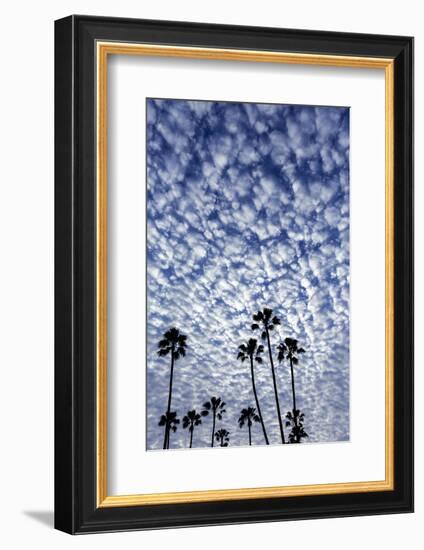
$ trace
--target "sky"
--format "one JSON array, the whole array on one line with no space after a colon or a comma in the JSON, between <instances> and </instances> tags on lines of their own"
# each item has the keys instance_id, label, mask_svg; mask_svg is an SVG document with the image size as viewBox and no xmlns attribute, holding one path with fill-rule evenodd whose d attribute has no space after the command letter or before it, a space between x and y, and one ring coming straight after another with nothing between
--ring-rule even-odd
<instances>
[{"instance_id":1,"label":"sky","mask_svg":"<svg viewBox=\"0 0 424 550\"><path fill-rule=\"evenodd\" d=\"M187 335L187 355L175 363L171 410L176 410L180 419L191 409L201 410L202 404L212 396L220 396L227 404L223 420L216 426L230 431L230 445L248 445L247 428L240 429L237 422L242 408L255 405L248 362L237 361L238 346L252 337L260 339L260 333L251 331L252 315L264 307L272 308L282 323L271 335L281 410L285 413L293 407L289 363L277 363L275 348L285 337L296 338L305 351L295 369L297 407L305 414L304 426L310 443L349 440L349 109L343 107L309 106L158 99L147 99L147 449L162 449L164 429L157 424L167 405L171 357L158 357L158 342L171 326ZM257 392L271 445L280 442L270 364L265 354L263 364L255 366ZM193 447L210 446L212 425L210 415L194 430ZM170 448L187 448L190 434L181 425L171 436ZM252 426L252 445L264 445L261 427L258 422Z\"/></svg>"}]
</instances>

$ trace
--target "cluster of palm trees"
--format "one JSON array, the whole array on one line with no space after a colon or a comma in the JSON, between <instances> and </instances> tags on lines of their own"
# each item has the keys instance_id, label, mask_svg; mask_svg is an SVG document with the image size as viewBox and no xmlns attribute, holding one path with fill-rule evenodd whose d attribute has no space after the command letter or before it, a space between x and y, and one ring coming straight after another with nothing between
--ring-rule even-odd
<instances>
[{"instance_id":1,"label":"cluster of palm trees","mask_svg":"<svg viewBox=\"0 0 424 550\"><path fill-rule=\"evenodd\" d=\"M193 447L193 438L195 427L202 425L202 418L210 414L212 419L211 447L214 447L215 440L220 443L220 447L228 446L230 433L226 429L222 428L216 431L216 425L217 421L222 421L225 411L226 403L219 397L214 396L204 403L200 413L195 409L190 410L183 418L182 425L183 429L188 429L189 435L189 448ZM165 433L163 449L169 449L170 432L176 432L177 426L180 422L176 411L168 411L160 417L159 426L165 426Z\"/></svg>"},{"instance_id":2,"label":"cluster of palm trees","mask_svg":"<svg viewBox=\"0 0 424 550\"><path fill-rule=\"evenodd\" d=\"M253 315L252 331L260 331L262 340L266 342L279 429L282 444L289 443L301 443L308 435L304 428L304 414L297 408L295 386L294 368L299 362L299 355L305 353L304 349L298 346L298 341L293 338L286 338L276 346L278 364L288 363L290 367L292 394L292 410L287 412L284 422L281 413L278 386L271 339L271 335L280 322L279 318L273 314L273 309L265 308ZM187 347L187 336L182 334L177 328L170 328L163 336L158 345L158 354L163 357L170 354L171 360L168 399L166 412L160 417L159 425L164 427L163 449L170 449L170 434L176 432L180 421L176 411L171 411L174 369L176 361L185 356ZM256 407L249 405L242 409L238 421L239 428L247 427L249 445L252 445L252 428L255 423L261 425L265 444L269 445L268 435L261 409L256 387L255 370L255 363L262 364L264 360L265 346L261 344L254 338L250 338L238 347L237 359L249 362L253 394ZM201 425L203 418L210 415L211 419L211 448L216 441L220 447L228 447L230 440L230 432L222 427L217 429L217 421L221 422L226 411L226 404L221 397L212 396L203 405L199 413L195 409L189 410L182 420L182 427L189 430L189 448L192 448L195 428ZM287 442L284 431L284 423L286 428L290 428Z\"/></svg>"}]
</instances>

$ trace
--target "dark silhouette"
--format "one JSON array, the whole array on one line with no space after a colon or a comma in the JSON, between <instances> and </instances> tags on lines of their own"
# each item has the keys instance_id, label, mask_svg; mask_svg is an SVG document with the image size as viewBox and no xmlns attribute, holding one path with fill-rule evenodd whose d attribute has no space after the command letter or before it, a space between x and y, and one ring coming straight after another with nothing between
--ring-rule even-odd
<instances>
[{"instance_id":1,"label":"dark silhouette","mask_svg":"<svg viewBox=\"0 0 424 550\"><path fill-rule=\"evenodd\" d=\"M238 420L239 426L241 429L246 423L248 427L249 442L249 446L251 446L251 429L253 422L260 422L260 418L258 414L256 414L256 409L250 406L241 410L241 415Z\"/></svg>"},{"instance_id":2,"label":"dark silhouette","mask_svg":"<svg viewBox=\"0 0 424 550\"><path fill-rule=\"evenodd\" d=\"M276 316L272 316L273 310L265 307L262 311L258 311L253 317L254 322L251 326L252 330L256 330L260 329L260 325L262 325L262 331L261 335L262 339L267 341L270 362L272 374L275 399L282 443L285 444L284 432L280 409L277 387L274 365L272 355L270 339L269 333L274 330L275 325L280 325L280 319Z\"/></svg>"},{"instance_id":3,"label":"dark silhouette","mask_svg":"<svg viewBox=\"0 0 424 550\"><path fill-rule=\"evenodd\" d=\"M285 359L290 362L293 406L292 414L288 413L290 417L289 421L293 423L293 429L296 434L296 442L300 442L300 430L298 428L298 422L300 422L300 416L296 406L296 399L294 375L293 365L298 365L298 354L306 353L302 347L298 347L298 340L291 338L285 338L285 340L278 345L278 360L281 364ZM302 416L301 414L303 422L303 413ZM285 418L288 418L287 414Z\"/></svg>"},{"instance_id":4,"label":"dark silhouette","mask_svg":"<svg viewBox=\"0 0 424 550\"><path fill-rule=\"evenodd\" d=\"M165 415L161 415L160 420L158 424L160 426L164 426L168 429L168 433L166 438L166 442L164 442L164 449L169 449L170 441L170 433L171 431L175 433L177 430L177 426L180 422L180 419L178 419L176 411L165 412Z\"/></svg>"},{"instance_id":5,"label":"dark silhouette","mask_svg":"<svg viewBox=\"0 0 424 550\"><path fill-rule=\"evenodd\" d=\"M254 368L254 360L259 364L263 363L263 359L259 356L264 352L264 345L257 345L257 340L252 338L245 344L240 345L238 349L240 350L236 359L240 359L243 363L249 357L250 363L252 386L257 409L259 418L262 426L263 433L266 444L269 445L269 442L262 415L257 394L255 381Z\"/></svg>"},{"instance_id":6,"label":"dark silhouette","mask_svg":"<svg viewBox=\"0 0 424 550\"><path fill-rule=\"evenodd\" d=\"M222 401L221 398L211 397L210 401L205 402L203 405L203 409L201 413L202 416L207 416L210 412L212 415L212 428L211 447L215 446L214 445L214 436L215 432L216 418L219 420L222 420L222 416L226 411L225 406L225 402Z\"/></svg>"},{"instance_id":7,"label":"dark silhouette","mask_svg":"<svg viewBox=\"0 0 424 550\"><path fill-rule=\"evenodd\" d=\"M219 441L220 443L220 447L227 447L229 444L229 439L230 433L225 429L220 429L215 433L215 437L218 443Z\"/></svg>"},{"instance_id":8,"label":"dark silhouette","mask_svg":"<svg viewBox=\"0 0 424 550\"><path fill-rule=\"evenodd\" d=\"M300 443L303 438L309 437L305 431L303 426L304 416L305 415L296 409L293 413L289 411L286 415L286 427L292 426L292 429L289 435L289 443Z\"/></svg>"},{"instance_id":9,"label":"dark silhouette","mask_svg":"<svg viewBox=\"0 0 424 550\"><path fill-rule=\"evenodd\" d=\"M199 425L202 423L201 416L201 415L197 413L195 409L192 410L187 412L187 415L183 417L183 427L184 429L189 428L190 436L189 448L192 448L192 444L193 438L194 427Z\"/></svg>"},{"instance_id":10,"label":"dark silhouette","mask_svg":"<svg viewBox=\"0 0 424 550\"><path fill-rule=\"evenodd\" d=\"M174 364L180 357L184 357L186 353L186 344L187 336L181 334L179 330L173 327L164 334L163 339L159 341L158 345L159 349L157 354L162 357L171 354L171 363L167 413L165 418L171 419L170 418L172 391ZM167 422L165 426L163 449L169 448L169 436L170 426Z\"/></svg>"},{"instance_id":11,"label":"dark silhouette","mask_svg":"<svg viewBox=\"0 0 424 550\"><path fill-rule=\"evenodd\" d=\"M299 356L306 351L298 345L298 340L291 338L286 338L277 345L279 363L288 362L290 366L292 395L292 410L287 412L286 417L282 419L272 350L270 333L280 324L279 318L273 314L273 310L269 308L264 308L253 315L253 322L251 330L261 330L261 338L267 342L268 352L272 376L275 400L282 444L286 443L283 426L290 429L287 438L287 443L301 443L303 439L309 437L304 428L304 413L297 409L294 367L299 364ZM165 427L163 449L170 449L170 434L176 432L180 421L177 415L177 411L171 411L174 371L175 361L186 355L187 343L187 336L180 333L178 329L173 327L166 332L158 344L158 355L164 357L170 354L171 358L168 400L166 412L161 415L158 425ZM264 345L258 343L257 339L251 338L238 347L237 359L243 362L249 360L252 386L256 407L249 406L241 410L238 424L241 429L246 425L248 429L249 446L252 446L252 427L255 422L260 422L265 442L269 446L269 441L262 414L256 387L254 362L263 364ZM202 424L202 418L211 414L212 418L211 448L217 441L221 447L229 446L230 432L223 428L216 430L216 421L222 421L226 408L226 404L221 397L213 396L203 404L202 409L199 414L195 409L188 411L182 420L182 427L189 430L189 448L193 448L194 428Z\"/></svg>"}]
</instances>

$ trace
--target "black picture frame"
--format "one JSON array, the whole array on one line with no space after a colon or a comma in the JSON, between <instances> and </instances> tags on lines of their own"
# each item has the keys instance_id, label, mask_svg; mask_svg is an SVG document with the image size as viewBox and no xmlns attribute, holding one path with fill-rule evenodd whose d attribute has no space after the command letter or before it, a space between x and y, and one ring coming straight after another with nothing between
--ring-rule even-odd
<instances>
[{"instance_id":1,"label":"black picture frame","mask_svg":"<svg viewBox=\"0 0 424 550\"><path fill-rule=\"evenodd\" d=\"M73 15L55 22L55 527L71 534L144 529L396 513L413 512L413 39L409 37L372 35L284 29L141 20ZM381 57L394 59L394 275L395 281L394 304L395 316L394 385L394 490L388 491L157 505L98 508L96 502L96 170L95 45L97 40L308 53L341 56Z\"/></svg>"}]
</instances>

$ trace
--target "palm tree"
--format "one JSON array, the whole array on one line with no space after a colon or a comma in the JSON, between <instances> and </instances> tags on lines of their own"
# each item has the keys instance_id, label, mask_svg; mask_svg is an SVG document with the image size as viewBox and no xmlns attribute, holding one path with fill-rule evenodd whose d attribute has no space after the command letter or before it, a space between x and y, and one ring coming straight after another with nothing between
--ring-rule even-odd
<instances>
[{"instance_id":1,"label":"palm tree","mask_svg":"<svg viewBox=\"0 0 424 550\"><path fill-rule=\"evenodd\" d=\"M187 336L181 334L179 330L173 327L164 333L163 338L158 344L158 355L163 357L171 353L171 363L169 387L167 410L167 418L170 418L172 391L174 364L180 357L184 357L186 353L186 344ZM170 428L169 424L166 424L164 438L163 449L169 448L169 432Z\"/></svg>"},{"instance_id":2,"label":"palm tree","mask_svg":"<svg viewBox=\"0 0 424 550\"><path fill-rule=\"evenodd\" d=\"M293 411L293 415L290 411L286 414L286 427L292 426L292 429L289 435L289 443L300 443L303 438L309 437L305 431L303 426L304 416L305 415L297 409Z\"/></svg>"},{"instance_id":3,"label":"palm tree","mask_svg":"<svg viewBox=\"0 0 424 550\"><path fill-rule=\"evenodd\" d=\"M260 309L253 317L254 322L251 326L252 330L256 330L260 329L260 325L262 325L262 331L261 336L263 340L267 340L269 356L272 374L275 399L282 443L284 444L285 442L284 432L280 409L276 379L274 365L272 356L270 338L269 333L273 330L276 325L280 325L280 319L276 316L272 316L273 310L265 307L262 311Z\"/></svg>"},{"instance_id":4,"label":"palm tree","mask_svg":"<svg viewBox=\"0 0 424 550\"><path fill-rule=\"evenodd\" d=\"M210 401L205 402L203 405L203 409L201 413L202 416L206 416L211 412L213 419L212 424L212 428L211 447L215 446L214 445L214 439L216 419L222 420L222 416L226 411L225 406L225 402L222 401L220 397L216 398L217 397L211 397Z\"/></svg>"},{"instance_id":5,"label":"palm tree","mask_svg":"<svg viewBox=\"0 0 424 550\"><path fill-rule=\"evenodd\" d=\"M190 439L189 448L192 448L192 444L193 438L194 427L199 425L202 423L201 418L201 414L197 413L195 409L192 410L187 412L187 415L183 417L183 427L184 429L189 428L190 435Z\"/></svg>"},{"instance_id":6,"label":"palm tree","mask_svg":"<svg viewBox=\"0 0 424 550\"><path fill-rule=\"evenodd\" d=\"M238 420L239 426L241 428L247 423L248 428L249 440L249 447L251 444L251 429L253 422L259 422L260 418L258 414L256 414L256 409L250 406L241 410L241 415Z\"/></svg>"},{"instance_id":7,"label":"palm tree","mask_svg":"<svg viewBox=\"0 0 424 550\"><path fill-rule=\"evenodd\" d=\"M230 433L225 429L220 429L215 433L215 437L218 443L219 442L220 442L220 446L223 447L227 447L229 444L229 439Z\"/></svg>"},{"instance_id":8,"label":"palm tree","mask_svg":"<svg viewBox=\"0 0 424 550\"><path fill-rule=\"evenodd\" d=\"M294 374L293 365L298 365L298 354L305 353L304 349L298 346L298 340L290 338L285 338L284 342L280 343L277 348L278 350L278 361L281 363L285 358L290 362L291 374L292 391L293 401L293 411L297 411L296 404L295 385L294 378Z\"/></svg>"},{"instance_id":9,"label":"palm tree","mask_svg":"<svg viewBox=\"0 0 424 550\"><path fill-rule=\"evenodd\" d=\"M259 364L263 363L263 359L259 356L264 352L264 345L257 345L257 340L252 338L245 344L240 345L238 349L240 350L236 359L240 359L243 363L248 357L250 361L251 374L252 386L259 418L261 423L264 437L267 446L269 442L263 419L261 411L257 394L255 381L254 370L254 360Z\"/></svg>"},{"instance_id":10,"label":"palm tree","mask_svg":"<svg viewBox=\"0 0 424 550\"><path fill-rule=\"evenodd\" d=\"M177 411L170 411L169 413L167 412L163 415L161 415L158 425L168 427L168 434L165 442L164 443L164 449L169 449L170 431L175 433L177 430L177 426L180 422L180 420L177 416Z\"/></svg>"}]
</instances>

